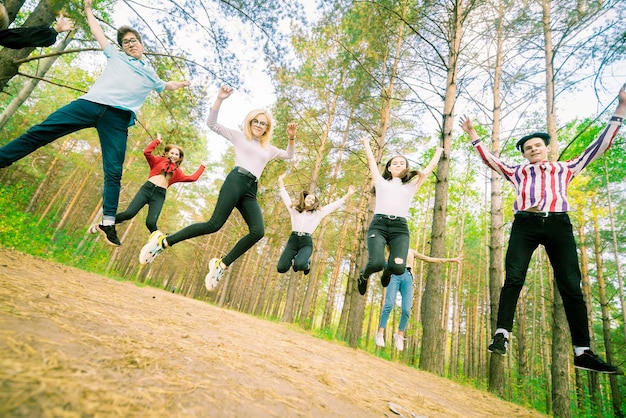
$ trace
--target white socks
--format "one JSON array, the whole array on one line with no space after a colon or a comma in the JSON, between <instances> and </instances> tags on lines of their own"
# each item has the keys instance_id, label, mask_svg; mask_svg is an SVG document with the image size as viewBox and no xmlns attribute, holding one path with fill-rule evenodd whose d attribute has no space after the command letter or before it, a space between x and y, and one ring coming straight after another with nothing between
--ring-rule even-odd
<instances>
[{"instance_id":1,"label":"white socks","mask_svg":"<svg viewBox=\"0 0 626 418\"><path fill-rule=\"evenodd\" d=\"M500 333L504 335L504 337L508 339L509 335L509 332L505 329L501 328L497 328L494 334L494 335Z\"/></svg>"},{"instance_id":2,"label":"white socks","mask_svg":"<svg viewBox=\"0 0 626 418\"><path fill-rule=\"evenodd\" d=\"M580 347L574 346L574 352L575 356L579 356L585 353L583 352L590 349L590 347Z\"/></svg>"}]
</instances>

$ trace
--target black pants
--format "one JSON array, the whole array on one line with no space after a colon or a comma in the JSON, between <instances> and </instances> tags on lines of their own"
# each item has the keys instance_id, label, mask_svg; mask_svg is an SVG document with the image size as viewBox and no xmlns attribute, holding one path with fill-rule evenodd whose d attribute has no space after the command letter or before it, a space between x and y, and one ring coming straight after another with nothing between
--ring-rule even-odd
<instances>
[{"instance_id":1,"label":"black pants","mask_svg":"<svg viewBox=\"0 0 626 418\"><path fill-rule=\"evenodd\" d=\"M384 250L386 244L389 248L389 257L387 263L387 268L392 274L399 275L403 274L405 270L410 238L406 219L397 217L389 217L385 215L375 214L373 219L369 227L367 240L368 244L368 262L362 273L363 277L368 278L372 274L381 270L385 267Z\"/></svg>"},{"instance_id":2,"label":"black pants","mask_svg":"<svg viewBox=\"0 0 626 418\"><path fill-rule=\"evenodd\" d=\"M235 208L240 212L249 229L249 233L238 241L228 254L222 258L222 262L228 266L249 249L264 236L264 223L260 207L256 198L258 184L255 178L244 174L235 169L230 172L220 190L217 202L210 221L193 224L167 237L167 243L171 246L179 242L195 237L213 233L219 231Z\"/></svg>"},{"instance_id":3,"label":"black pants","mask_svg":"<svg viewBox=\"0 0 626 418\"><path fill-rule=\"evenodd\" d=\"M554 271L555 280L562 299L571 334L573 346L588 347L590 342L587 312L581 289L581 274L579 266L576 245L573 234L573 230L569 217L566 213L553 214L548 217L538 217L525 214L516 214L512 228L505 260L506 276L505 282L501 291L498 312L497 327L512 331L514 316L518 299L525 280L530 260L534 251L540 244L544 246Z\"/></svg>"},{"instance_id":4,"label":"black pants","mask_svg":"<svg viewBox=\"0 0 626 418\"><path fill-rule=\"evenodd\" d=\"M313 249L312 238L310 235L303 235L299 236L297 232L293 232L289 237L288 241L280 257L277 266L278 273L285 273L293 266L293 271L303 271L308 268Z\"/></svg>"},{"instance_id":5,"label":"black pants","mask_svg":"<svg viewBox=\"0 0 626 418\"><path fill-rule=\"evenodd\" d=\"M117 214L114 222L118 224L135 217L139 211L143 206L148 205L148 214L145 222L146 226L151 233L158 230L157 222L163 207L166 196L167 189L156 185L148 180L141 187L125 211Z\"/></svg>"}]
</instances>

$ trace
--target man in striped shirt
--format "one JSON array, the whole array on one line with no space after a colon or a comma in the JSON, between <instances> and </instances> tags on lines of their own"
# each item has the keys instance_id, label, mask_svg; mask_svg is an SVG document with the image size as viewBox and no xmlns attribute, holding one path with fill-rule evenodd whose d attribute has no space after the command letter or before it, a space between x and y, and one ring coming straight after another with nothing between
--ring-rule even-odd
<instances>
[{"instance_id":1,"label":"man in striped shirt","mask_svg":"<svg viewBox=\"0 0 626 418\"><path fill-rule=\"evenodd\" d=\"M469 118L462 120L461 125L486 165L509 181L515 187L516 197L513 207L515 214L505 260L506 277L500 296L496 331L488 350L505 356L509 335L512 329L516 306L533 252L540 244L544 246L553 268L558 289L561 295L574 347L574 364L577 368L604 373L617 373L617 367L608 364L590 350L590 341L587 312L581 289L581 276L573 230L568 214L567 189L572 179L609 148L619 129L626 114L626 84L618 94L618 105L606 128L579 156L564 162L550 162L547 157L550 138L548 133L535 133L522 137L515 146L529 162L514 166L503 162L482 143Z\"/></svg>"}]
</instances>

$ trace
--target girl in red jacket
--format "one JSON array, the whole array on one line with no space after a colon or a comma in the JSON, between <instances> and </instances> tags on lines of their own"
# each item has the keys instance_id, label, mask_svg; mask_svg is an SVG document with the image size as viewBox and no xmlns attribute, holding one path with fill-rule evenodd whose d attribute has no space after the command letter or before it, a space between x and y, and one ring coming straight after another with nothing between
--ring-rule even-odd
<instances>
[{"instance_id":1,"label":"girl in red jacket","mask_svg":"<svg viewBox=\"0 0 626 418\"><path fill-rule=\"evenodd\" d=\"M119 224L135 217L141 208L148 204L148 214L146 220L146 226L151 233L158 230L157 223L165 200L167 187L178 182L196 182L205 169L207 163L202 163L192 175L187 175L179 168L184 159L184 151L179 146L171 144L166 145L163 156L153 155L153 151L162 141L159 133L156 138L144 149L144 155L150 167L149 177L139 190L125 211L116 214L115 223ZM90 227L89 232L94 233L101 232L106 238L106 234L99 228L99 224L95 224Z\"/></svg>"}]
</instances>

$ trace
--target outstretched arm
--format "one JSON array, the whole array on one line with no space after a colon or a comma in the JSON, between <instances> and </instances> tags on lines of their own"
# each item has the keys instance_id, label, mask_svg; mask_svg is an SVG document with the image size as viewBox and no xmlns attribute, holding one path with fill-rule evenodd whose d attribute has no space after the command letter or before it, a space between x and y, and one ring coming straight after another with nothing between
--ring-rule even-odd
<instances>
[{"instance_id":1,"label":"outstretched arm","mask_svg":"<svg viewBox=\"0 0 626 418\"><path fill-rule=\"evenodd\" d=\"M425 182L428 177L434 170L438 163L443 152L443 148L437 147L434 154L433 158L423 171L419 171L418 175L416 177L416 182L418 187Z\"/></svg>"},{"instance_id":2,"label":"outstretched arm","mask_svg":"<svg viewBox=\"0 0 626 418\"><path fill-rule=\"evenodd\" d=\"M165 86L165 90L171 91L176 90L180 88L189 86L191 82L187 81L168 81Z\"/></svg>"},{"instance_id":3,"label":"outstretched arm","mask_svg":"<svg viewBox=\"0 0 626 418\"><path fill-rule=\"evenodd\" d=\"M368 137L363 137L358 140L363 144L365 153L368 161L368 165L373 177L376 173L380 175L377 163L374 156L370 146Z\"/></svg>"},{"instance_id":4,"label":"outstretched arm","mask_svg":"<svg viewBox=\"0 0 626 418\"><path fill-rule=\"evenodd\" d=\"M88 24L92 33L92 34L103 50L110 42L106 37L102 29L94 15L92 9L92 0L84 0L84 9Z\"/></svg>"},{"instance_id":5,"label":"outstretched arm","mask_svg":"<svg viewBox=\"0 0 626 418\"><path fill-rule=\"evenodd\" d=\"M458 264L460 264L460 263L462 259L462 254L461 254L455 258L444 258L430 257L420 253L419 252L415 250L411 250L416 258L430 263L450 263L454 262Z\"/></svg>"}]
</instances>

